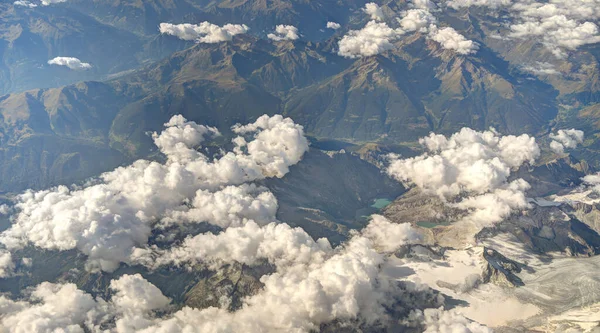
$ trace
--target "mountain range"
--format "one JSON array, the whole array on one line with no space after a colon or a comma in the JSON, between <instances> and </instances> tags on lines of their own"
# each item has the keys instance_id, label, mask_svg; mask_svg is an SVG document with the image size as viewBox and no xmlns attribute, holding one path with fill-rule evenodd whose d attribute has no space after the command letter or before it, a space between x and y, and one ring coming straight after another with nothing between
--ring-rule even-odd
<instances>
[{"instance_id":1,"label":"mountain range","mask_svg":"<svg viewBox=\"0 0 600 333\"><path fill-rule=\"evenodd\" d=\"M596 332L600 326L600 280L591 273L600 268L600 178L595 174L600 168L600 28L600 2L590 1L387 0L376 3L356 0L43 0L0 3L0 320L15 320L59 298L44 298L43 285L71 286L93 300L86 315L68 317L83 331L156 329L212 331L383 332L462 332L478 333L501 332ZM136 280L135 297L126 295L128 279Z\"/></svg>"}]
</instances>

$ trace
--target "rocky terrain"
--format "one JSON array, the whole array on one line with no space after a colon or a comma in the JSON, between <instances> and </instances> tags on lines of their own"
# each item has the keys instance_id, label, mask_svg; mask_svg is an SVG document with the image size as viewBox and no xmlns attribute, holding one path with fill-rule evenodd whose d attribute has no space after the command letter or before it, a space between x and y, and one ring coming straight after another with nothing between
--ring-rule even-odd
<instances>
[{"instance_id":1,"label":"rocky terrain","mask_svg":"<svg viewBox=\"0 0 600 333\"><path fill-rule=\"evenodd\" d=\"M122 0L0 1L0 332L20 326L31 332L58 331L67 327L84 331L312 332L596 332L600 330L598 280L600 265L600 186L595 174L600 167L600 4L595 0L574 4L567 1L473 1L243 0ZM60 300L60 288L71 288L67 302Z\"/></svg>"}]
</instances>

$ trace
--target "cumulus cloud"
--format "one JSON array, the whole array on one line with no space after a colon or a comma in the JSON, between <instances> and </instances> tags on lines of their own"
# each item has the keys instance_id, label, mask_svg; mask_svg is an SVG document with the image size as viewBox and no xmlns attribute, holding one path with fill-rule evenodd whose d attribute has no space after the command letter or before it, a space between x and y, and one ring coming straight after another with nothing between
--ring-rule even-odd
<instances>
[{"instance_id":1,"label":"cumulus cloud","mask_svg":"<svg viewBox=\"0 0 600 333\"><path fill-rule=\"evenodd\" d=\"M524 192L530 187L522 178L508 183L511 170L516 169L526 162L532 163L540 154L540 150L534 138L525 134L520 136L501 136L493 130L480 132L468 128L464 128L448 138L442 135L431 134L418 141L428 150L423 154L412 158L402 159L394 155L390 156L390 164L386 170L389 175L409 185L414 185L429 193L435 193L451 205L471 212L467 219L478 225L485 225L499 221L514 209L528 207Z\"/></svg>"},{"instance_id":2,"label":"cumulus cloud","mask_svg":"<svg viewBox=\"0 0 600 333\"><path fill-rule=\"evenodd\" d=\"M271 220L276 210L276 200L262 188L245 183L269 177L283 177L289 170L289 166L297 163L308 149L308 142L304 136L302 127L291 120L278 115L270 117L265 115L252 124L234 126L233 131L240 135L234 139L234 150L212 160L196 150L206 137L216 135L217 130L187 121L182 116L174 116L166 125L166 129L160 134L153 134L154 142L167 157L166 164L141 160L102 175L96 184L82 188L69 188L64 186L42 191L28 191L16 197L14 221L11 227L0 235L0 242L10 249L17 249L29 244L45 249L62 250L77 249L87 255L89 269L111 271L117 268L120 262L128 263L135 248L145 246L153 228L181 219L180 223L209 222L224 227L241 224L250 218L264 224Z\"/></svg>"},{"instance_id":3,"label":"cumulus cloud","mask_svg":"<svg viewBox=\"0 0 600 333\"><path fill-rule=\"evenodd\" d=\"M466 210L473 212L464 219L479 227L483 227L494 223L501 222L504 217L508 216L516 209L524 209L529 207L528 201L525 195L525 191L529 189L530 185L522 179L518 179L487 193L468 197L451 206Z\"/></svg>"},{"instance_id":4,"label":"cumulus cloud","mask_svg":"<svg viewBox=\"0 0 600 333\"><path fill-rule=\"evenodd\" d=\"M278 206L275 196L267 189L263 187L258 187L253 184L243 184L239 186L228 186L218 191L213 192L206 190L198 190L190 203L188 204L166 212L164 218L160 221L164 225L179 223L203 221L225 228L244 225L249 219L262 225L266 224L275 220L275 215Z\"/></svg>"},{"instance_id":5,"label":"cumulus cloud","mask_svg":"<svg viewBox=\"0 0 600 333\"><path fill-rule=\"evenodd\" d=\"M274 41L291 40L297 40L299 37L298 30L295 26L289 25L277 25L274 33L271 33L267 35L268 38L274 40Z\"/></svg>"},{"instance_id":6,"label":"cumulus cloud","mask_svg":"<svg viewBox=\"0 0 600 333\"><path fill-rule=\"evenodd\" d=\"M32 3L28 1L23 1L19 0L14 2L13 5L18 6L26 7L30 8L34 8L37 7L37 4Z\"/></svg>"},{"instance_id":7,"label":"cumulus cloud","mask_svg":"<svg viewBox=\"0 0 600 333\"><path fill-rule=\"evenodd\" d=\"M557 154L563 154L565 148L573 149L577 147L577 145L583 143L584 137L584 132L580 130L572 129L566 130L560 130L555 134L550 134L549 136L552 140L550 144L550 148Z\"/></svg>"},{"instance_id":8,"label":"cumulus cloud","mask_svg":"<svg viewBox=\"0 0 600 333\"><path fill-rule=\"evenodd\" d=\"M436 24L437 20L428 10L420 9L410 9L403 13L403 17L398 20L402 28L406 31L412 31L427 32L431 24Z\"/></svg>"},{"instance_id":9,"label":"cumulus cloud","mask_svg":"<svg viewBox=\"0 0 600 333\"><path fill-rule=\"evenodd\" d=\"M117 309L147 312L162 309L166 307L170 303L170 299L164 296L160 290L146 280L138 273L133 275L124 275L116 280L112 280L110 284L110 289L114 291L111 302Z\"/></svg>"},{"instance_id":10,"label":"cumulus cloud","mask_svg":"<svg viewBox=\"0 0 600 333\"><path fill-rule=\"evenodd\" d=\"M373 2L372 2L365 4L363 10L366 14L370 15L371 20L381 21L385 19L383 11L380 6Z\"/></svg>"},{"instance_id":11,"label":"cumulus cloud","mask_svg":"<svg viewBox=\"0 0 600 333\"><path fill-rule=\"evenodd\" d=\"M581 178L584 183L584 188L587 188L596 193L600 193L600 174L593 174L591 175L587 175ZM578 190L576 190L572 192L576 192Z\"/></svg>"},{"instance_id":12,"label":"cumulus cloud","mask_svg":"<svg viewBox=\"0 0 600 333\"><path fill-rule=\"evenodd\" d=\"M371 221L362 231L363 235L374 243L380 251L389 252L397 250L401 246L405 244L411 244L420 242L423 236L408 223L399 224L390 222L388 219L380 215L375 214L371 216Z\"/></svg>"},{"instance_id":13,"label":"cumulus cloud","mask_svg":"<svg viewBox=\"0 0 600 333\"><path fill-rule=\"evenodd\" d=\"M455 197L464 192L481 194L505 184L512 168L516 168L526 162L532 162L540 155L540 150L533 137L528 135L514 136L501 136L493 130L480 132L468 128L464 128L448 138L442 135L432 133L427 137L422 138L418 141L429 151L424 154L413 158L401 159L393 156L387 171L394 178L447 198Z\"/></svg>"},{"instance_id":14,"label":"cumulus cloud","mask_svg":"<svg viewBox=\"0 0 600 333\"><path fill-rule=\"evenodd\" d=\"M89 63L85 63L80 60L80 59L72 57L56 57L48 61L48 64L52 65L65 66L73 70L86 70L91 68L92 67Z\"/></svg>"},{"instance_id":15,"label":"cumulus cloud","mask_svg":"<svg viewBox=\"0 0 600 333\"><path fill-rule=\"evenodd\" d=\"M451 27L441 28L442 29L435 28L431 30L429 37L433 40L439 43L443 48L448 50L452 50L459 54L466 55L475 53L479 48L477 43L467 39Z\"/></svg>"},{"instance_id":16,"label":"cumulus cloud","mask_svg":"<svg viewBox=\"0 0 600 333\"><path fill-rule=\"evenodd\" d=\"M339 41L338 45L339 47L338 54L345 57L352 58L371 56L375 55L391 49L395 46L391 43L395 41L405 32L400 29L392 29L385 23L378 23L374 21L369 21L367 25L360 30L351 30Z\"/></svg>"},{"instance_id":17,"label":"cumulus cloud","mask_svg":"<svg viewBox=\"0 0 600 333\"><path fill-rule=\"evenodd\" d=\"M187 238L181 245L166 250L162 250L156 247L149 249L140 249L133 254L135 261L151 268L157 268L164 265L186 266L204 263L214 266L218 266L224 263L239 262L248 265L254 265L260 260L264 259L276 266L280 272L289 267L320 264L333 251L330 243L324 238L314 241L302 228L293 228L286 224L272 223L261 227L253 221L249 221L241 227L231 227L219 234L202 234ZM394 251L402 245L421 241L421 235L409 224L397 224L391 222L381 215L373 215L371 221L362 232L363 236L371 241L378 250L385 252Z\"/></svg>"},{"instance_id":18,"label":"cumulus cloud","mask_svg":"<svg viewBox=\"0 0 600 333\"><path fill-rule=\"evenodd\" d=\"M17 333L24 332L117 332L121 333L134 332L156 323L154 312L165 308L171 302L157 287L148 282L139 274L123 276L110 282L110 288L113 292L112 298L108 302L99 297L95 297L78 289L76 285L71 283L59 284L44 282L33 288L22 301L15 301L0 295L0 331Z\"/></svg>"},{"instance_id":19,"label":"cumulus cloud","mask_svg":"<svg viewBox=\"0 0 600 333\"><path fill-rule=\"evenodd\" d=\"M165 251L155 248L150 250L139 250L134 256L138 262L150 267L156 268L163 265L173 265L177 266L192 265L202 262L218 266L223 263L237 262L252 265L256 264L258 260L265 259L280 268L284 268L293 264L307 264L320 261L316 257L322 258L332 249L327 239L321 239L315 242L302 228L293 228L286 224L271 223L262 227L251 220L242 227L232 227L216 235L209 233L189 237L179 246L171 248Z\"/></svg>"},{"instance_id":20,"label":"cumulus cloud","mask_svg":"<svg viewBox=\"0 0 600 333\"><path fill-rule=\"evenodd\" d=\"M160 33L174 36L180 39L187 40L194 40L199 43L217 43L231 40L235 35L247 33L250 29L245 25L231 24L227 24L220 26L205 21L197 25L186 23L182 24L160 23L159 28Z\"/></svg>"},{"instance_id":21,"label":"cumulus cloud","mask_svg":"<svg viewBox=\"0 0 600 333\"><path fill-rule=\"evenodd\" d=\"M138 332L151 325L155 324L157 319L154 312L164 310L170 305L170 299L163 295L161 291L155 286L146 280L139 274L133 275L124 275L110 282L110 289L113 293L109 303L105 306L107 315L103 321L106 328L109 324L106 322L114 318L114 328L109 331L119 333L128 333ZM103 299L98 299L100 304L104 303ZM89 324L84 325L89 329Z\"/></svg>"},{"instance_id":22,"label":"cumulus cloud","mask_svg":"<svg viewBox=\"0 0 600 333\"><path fill-rule=\"evenodd\" d=\"M14 274L15 267L15 263L13 261L12 255L9 251L2 249L0 249L0 278L5 278L10 276Z\"/></svg>"},{"instance_id":23,"label":"cumulus cloud","mask_svg":"<svg viewBox=\"0 0 600 333\"><path fill-rule=\"evenodd\" d=\"M0 329L5 332L83 332L83 327L95 328L107 310L103 301L98 302L90 295L80 290L73 284L55 284L44 282L34 288L26 301L13 301L0 295Z\"/></svg>"},{"instance_id":24,"label":"cumulus cloud","mask_svg":"<svg viewBox=\"0 0 600 333\"><path fill-rule=\"evenodd\" d=\"M326 27L330 29L336 30L342 27L341 26L339 23L333 22L330 21L329 23L328 21Z\"/></svg>"}]
</instances>

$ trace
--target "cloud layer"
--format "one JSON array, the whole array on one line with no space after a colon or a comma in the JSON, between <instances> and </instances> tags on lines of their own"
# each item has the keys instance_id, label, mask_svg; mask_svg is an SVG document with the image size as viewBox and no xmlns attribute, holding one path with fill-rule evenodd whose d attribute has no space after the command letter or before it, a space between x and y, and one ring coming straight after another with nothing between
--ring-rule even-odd
<instances>
[{"instance_id":1,"label":"cloud layer","mask_svg":"<svg viewBox=\"0 0 600 333\"><path fill-rule=\"evenodd\" d=\"M583 45L596 43L600 42L600 30L597 23L600 18L600 1L596 0L583 1L575 3L567 0L537 1L520 0L516 1L504 0L453 0L446 3L451 7L457 9L473 6L487 7L493 9L507 9L512 17L508 25L511 30L508 37L534 39L538 40L554 53L558 58L566 56L566 51L574 50Z\"/></svg>"},{"instance_id":2,"label":"cloud layer","mask_svg":"<svg viewBox=\"0 0 600 333\"><path fill-rule=\"evenodd\" d=\"M246 298L241 309L233 312L218 308L195 309L187 307L172 313L168 311L169 300L160 290L137 274L123 276L110 282L111 300L96 298L79 290L72 284L53 284L45 282L36 287L28 298L17 302L0 295L1 325L11 333L17 328L29 331L49 331L61 329L71 332L80 332L83 328L96 333L101 328L110 332L171 332L175 331L204 332L307 332L334 320L359 320L370 323L389 320L387 311L403 301L402 306L411 306L417 296L410 296L411 291L402 289L393 276L388 276L382 268L387 256L376 251L377 248L393 251L403 244L419 241L420 237L411 226L392 223L383 217L375 215L365 231L356 234L341 247L333 250L326 240L313 241L302 229L293 229L284 224L261 227L249 223L244 229L252 234L262 234L257 238L231 231L239 228L231 228L217 235L210 242L221 236L223 245L214 247L212 253L218 254L224 262L241 261L251 263L262 257L277 266L277 272L260 278L265 287L257 294ZM261 247L261 251L236 252L230 256L232 247L245 246L249 249ZM435 305L440 303L437 296L427 294ZM213 254L203 253L203 259L210 259ZM157 311L167 312L166 316L158 317Z\"/></svg>"},{"instance_id":3,"label":"cloud layer","mask_svg":"<svg viewBox=\"0 0 600 333\"><path fill-rule=\"evenodd\" d=\"M390 316L390 312L442 306L443 298L424 287L403 285L385 268L389 255L403 245L421 242L422 234L408 224L396 224L379 215L373 215L363 231L354 231L348 241L334 249L326 239L315 240L303 230L275 220L276 200L268 190L249 182L267 177L283 177L309 148L301 127L286 117L264 115L251 124L233 126L233 150L210 159L198 150L206 139L220 134L216 129L191 122L180 116L173 116L161 133L153 133L154 142L167 159L165 164L141 160L103 175L93 184L82 188L60 187L44 191L28 191L17 198L12 227L0 235L0 241L11 250L30 244L45 249L77 249L88 256L88 268L111 271L121 263L146 265L149 269L201 265L214 269L233 262L251 265L272 264L276 271L260 277L263 287L257 294L244 298L242 307L236 311L212 307L204 309L185 307L178 310L160 290L139 275L124 275L110 282L110 299L94 297L69 284L41 283L17 302L0 295L0 322L8 332L30 331L105 332L309 332L331 322L357 322L379 326L398 325L398 318ZM515 165L528 158L526 137L499 139L494 132L484 133L465 130L451 139L433 135L422 140L434 152L465 148L461 152L481 149L485 159L501 156L508 165ZM221 226L220 231L189 236L182 242L148 246L149 233L172 225L205 222ZM457 330L480 328L459 315L437 310L436 315L413 316L409 325L428 329L448 325ZM443 320L448 316L456 317L453 324Z\"/></svg>"}]
</instances>

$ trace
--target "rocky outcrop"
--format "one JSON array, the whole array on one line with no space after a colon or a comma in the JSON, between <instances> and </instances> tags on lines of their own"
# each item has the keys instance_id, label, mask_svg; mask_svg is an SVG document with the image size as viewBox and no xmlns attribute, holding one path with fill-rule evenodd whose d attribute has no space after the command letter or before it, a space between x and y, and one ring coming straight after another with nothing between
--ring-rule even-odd
<instances>
[{"instance_id":1,"label":"rocky outcrop","mask_svg":"<svg viewBox=\"0 0 600 333\"><path fill-rule=\"evenodd\" d=\"M484 247L482 255L487 264L484 267L481 276L483 283L491 283L505 287L515 287L522 286L523 282L516 274L521 272L523 265L517 262L507 258L494 249Z\"/></svg>"},{"instance_id":2,"label":"rocky outcrop","mask_svg":"<svg viewBox=\"0 0 600 333\"><path fill-rule=\"evenodd\" d=\"M429 228L439 225L443 225L448 223L448 221L456 221L466 213L462 210L450 207L443 202L438 196L425 193L417 188L413 188L398 198L384 210L384 215L395 222L401 223L408 222Z\"/></svg>"},{"instance_id":3,"label":"rocky outcrop","mask_svg":"<svg viewBox=\"0 0 600 333\"><path fill-rule=\"evenodd\" d=\"M572 214L596 232L600 233L600 204L588 204L579 202L569 203L572 209Z\"/></svg>"},{"instance_id":4,"label":"rocky outcrop","mask_svg":"<svg viewBox=\"0 0 600 333\"><path fill-rule=\"evenodd\" d=\"M413 261L419 261L424 262L436 260L440 260L444 259L444 253L447 249L443 247L436 246L432 246L417 244L407 244L400 247L395 253L395 257L402 259L410 259Z\"/></svg>"},{"instance_id":5,"label":"rocky outcrop","mask_svg":"<svg viewBox=\"0 0 600 333\"><path fill-rule=\"evenodd\" d=\"M511 175L510 180L521 178L525 180L531 185L531 189L528 191L528 195L534 197L541 197L553 194L570 187L576 186L581 183L581 177L585 176L585 172L590 168L585 161L580 161L573 157L568 156L534 166L528 165L524 165Z\"/></svg>"},{"instance_id":6,"label":"rocky outcrop","mask_svg":"<svg viewBox=\"0 0 600 333\"><path fill-rule=\"evenodd\" d=\"M484 228L475 238L483 239L502 232L507 232L512 234L533 251L537 253L562 252L572 256L589 256L600 254L600 235L594 230L571 214L571 209L568 205L554 206L540 206L533 204L531 209L513 215L493 227Z\"/></svg>"},{"instance_id":7,"label":"rocky outcrop","mask_svg":"<svg viewBox=\"0 0 600 333\"><path fill-rule=\"evenodd\" d=\"M264 267L258 266L254 267L250 267L237 263L219 269L211 276L201 280L190 289L184 296L184 304L191 307L199 308L216 307L229 309L231 311L239 309L242 305L242 298L256 294L264 286L260 281L260 276L268 272L268 265Z\"/></svg>"}]
</instances>

